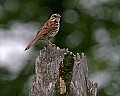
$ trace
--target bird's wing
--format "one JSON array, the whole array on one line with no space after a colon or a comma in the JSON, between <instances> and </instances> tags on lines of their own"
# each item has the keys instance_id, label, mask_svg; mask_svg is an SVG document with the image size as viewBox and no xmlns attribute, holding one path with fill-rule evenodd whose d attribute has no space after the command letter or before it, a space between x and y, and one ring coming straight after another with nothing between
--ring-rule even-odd
<instances>
[{"instance_id":1,"label":"bird's wing","mask_svg":"<svg viewBox=\"0 0 120 96\"><path fill-rule=\"evenodd\" d=\"M55 24L57 24L53 21L47 21L41 29L40 28L36 36L36 37L40 37L39 38L43 35L47 34L47 33L55 28Z\"/></svg>"}]
</instances>

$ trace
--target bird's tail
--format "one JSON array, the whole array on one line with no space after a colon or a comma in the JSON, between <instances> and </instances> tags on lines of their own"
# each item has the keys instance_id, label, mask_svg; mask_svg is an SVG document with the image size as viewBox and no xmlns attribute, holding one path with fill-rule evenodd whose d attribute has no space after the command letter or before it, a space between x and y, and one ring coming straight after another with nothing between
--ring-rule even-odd
<instances>
[{"instance_id":1,"label":"bird's tail","mask_svg":"<svg viewBox=\"0 0 120 96\"><path fill-rule=\"evenodd\" d=\"M25 51L29 49L36 41L38 41L39 38L35 38L25 49Z\"/></svg>"}]
</instances>

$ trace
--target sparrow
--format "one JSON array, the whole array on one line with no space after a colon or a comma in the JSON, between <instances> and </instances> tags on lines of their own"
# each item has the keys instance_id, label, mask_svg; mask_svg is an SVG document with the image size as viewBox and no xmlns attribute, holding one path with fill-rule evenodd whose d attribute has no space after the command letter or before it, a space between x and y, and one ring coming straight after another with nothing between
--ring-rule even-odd
<instances>
[{"instance_id":1,"label":"sparrow","mask_svg":"<svg viewBox=\"0 0 120 96\"><path fill-rule=\"evenodd\" d=\"M29 47L30 49L32 45L39 40L41 40L46 44L48 44L44 41L48 41L48 43L52 44L50 41L51 37L52 38L58 33L60 25L60 18L61 16L57 13L53 14L52 14L48 21L43 25L44 26L40 28L36 36L33 41L29 44L28 45L25 49L25 51L29 49Z\"/></svg>"}]
</instances>

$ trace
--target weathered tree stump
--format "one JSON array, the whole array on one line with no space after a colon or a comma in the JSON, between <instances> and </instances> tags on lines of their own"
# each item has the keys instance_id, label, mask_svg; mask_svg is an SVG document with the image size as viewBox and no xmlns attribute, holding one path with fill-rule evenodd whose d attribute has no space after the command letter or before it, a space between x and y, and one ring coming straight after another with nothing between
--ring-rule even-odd
<instances>
[{"instance_id":1,"label":"weathered tree stump","mask_svg":"<svg viewBox=\"0 0 120 96\"><path fill-rule=\"evenodd\" d=\"M40 54L36 60L35 67L35 75L33 79L33 82L31 91L29 94L29 96L96 96L97 90L97 83L94 83L90 81L88 74L88 69L86 59L83 53L81 57L77 52L77 55L75 55L67 49L60 49L59 47L48 45L50 46L45 47L44 49L40 50Z\"/></svg>"}]
</instances>

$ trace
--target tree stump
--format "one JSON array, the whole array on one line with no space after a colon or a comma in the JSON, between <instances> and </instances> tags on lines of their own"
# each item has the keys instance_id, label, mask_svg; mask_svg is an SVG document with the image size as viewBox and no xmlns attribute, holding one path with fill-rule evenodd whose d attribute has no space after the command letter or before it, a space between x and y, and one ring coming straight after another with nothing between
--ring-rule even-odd
<instances>
[{"instance_id":1,"label":"tree stump","mask_svg":"<svg viewBox=\"0 0 120 96\"><path fill-rule=\"evenodd\" d=\"M86 59L83 53L82 53L81 57L78 52L76 55L75 55L67 49L60 49L59 47L48 45L48 46L41 50L40 49L40 53L36 60L35 65L35 75L33 78L32 88L30 94L29 92L29 96L96 96L97 90L97 83L94 83L90 81L88 74L88 69Z\"/></svg>"}]
</instances>

